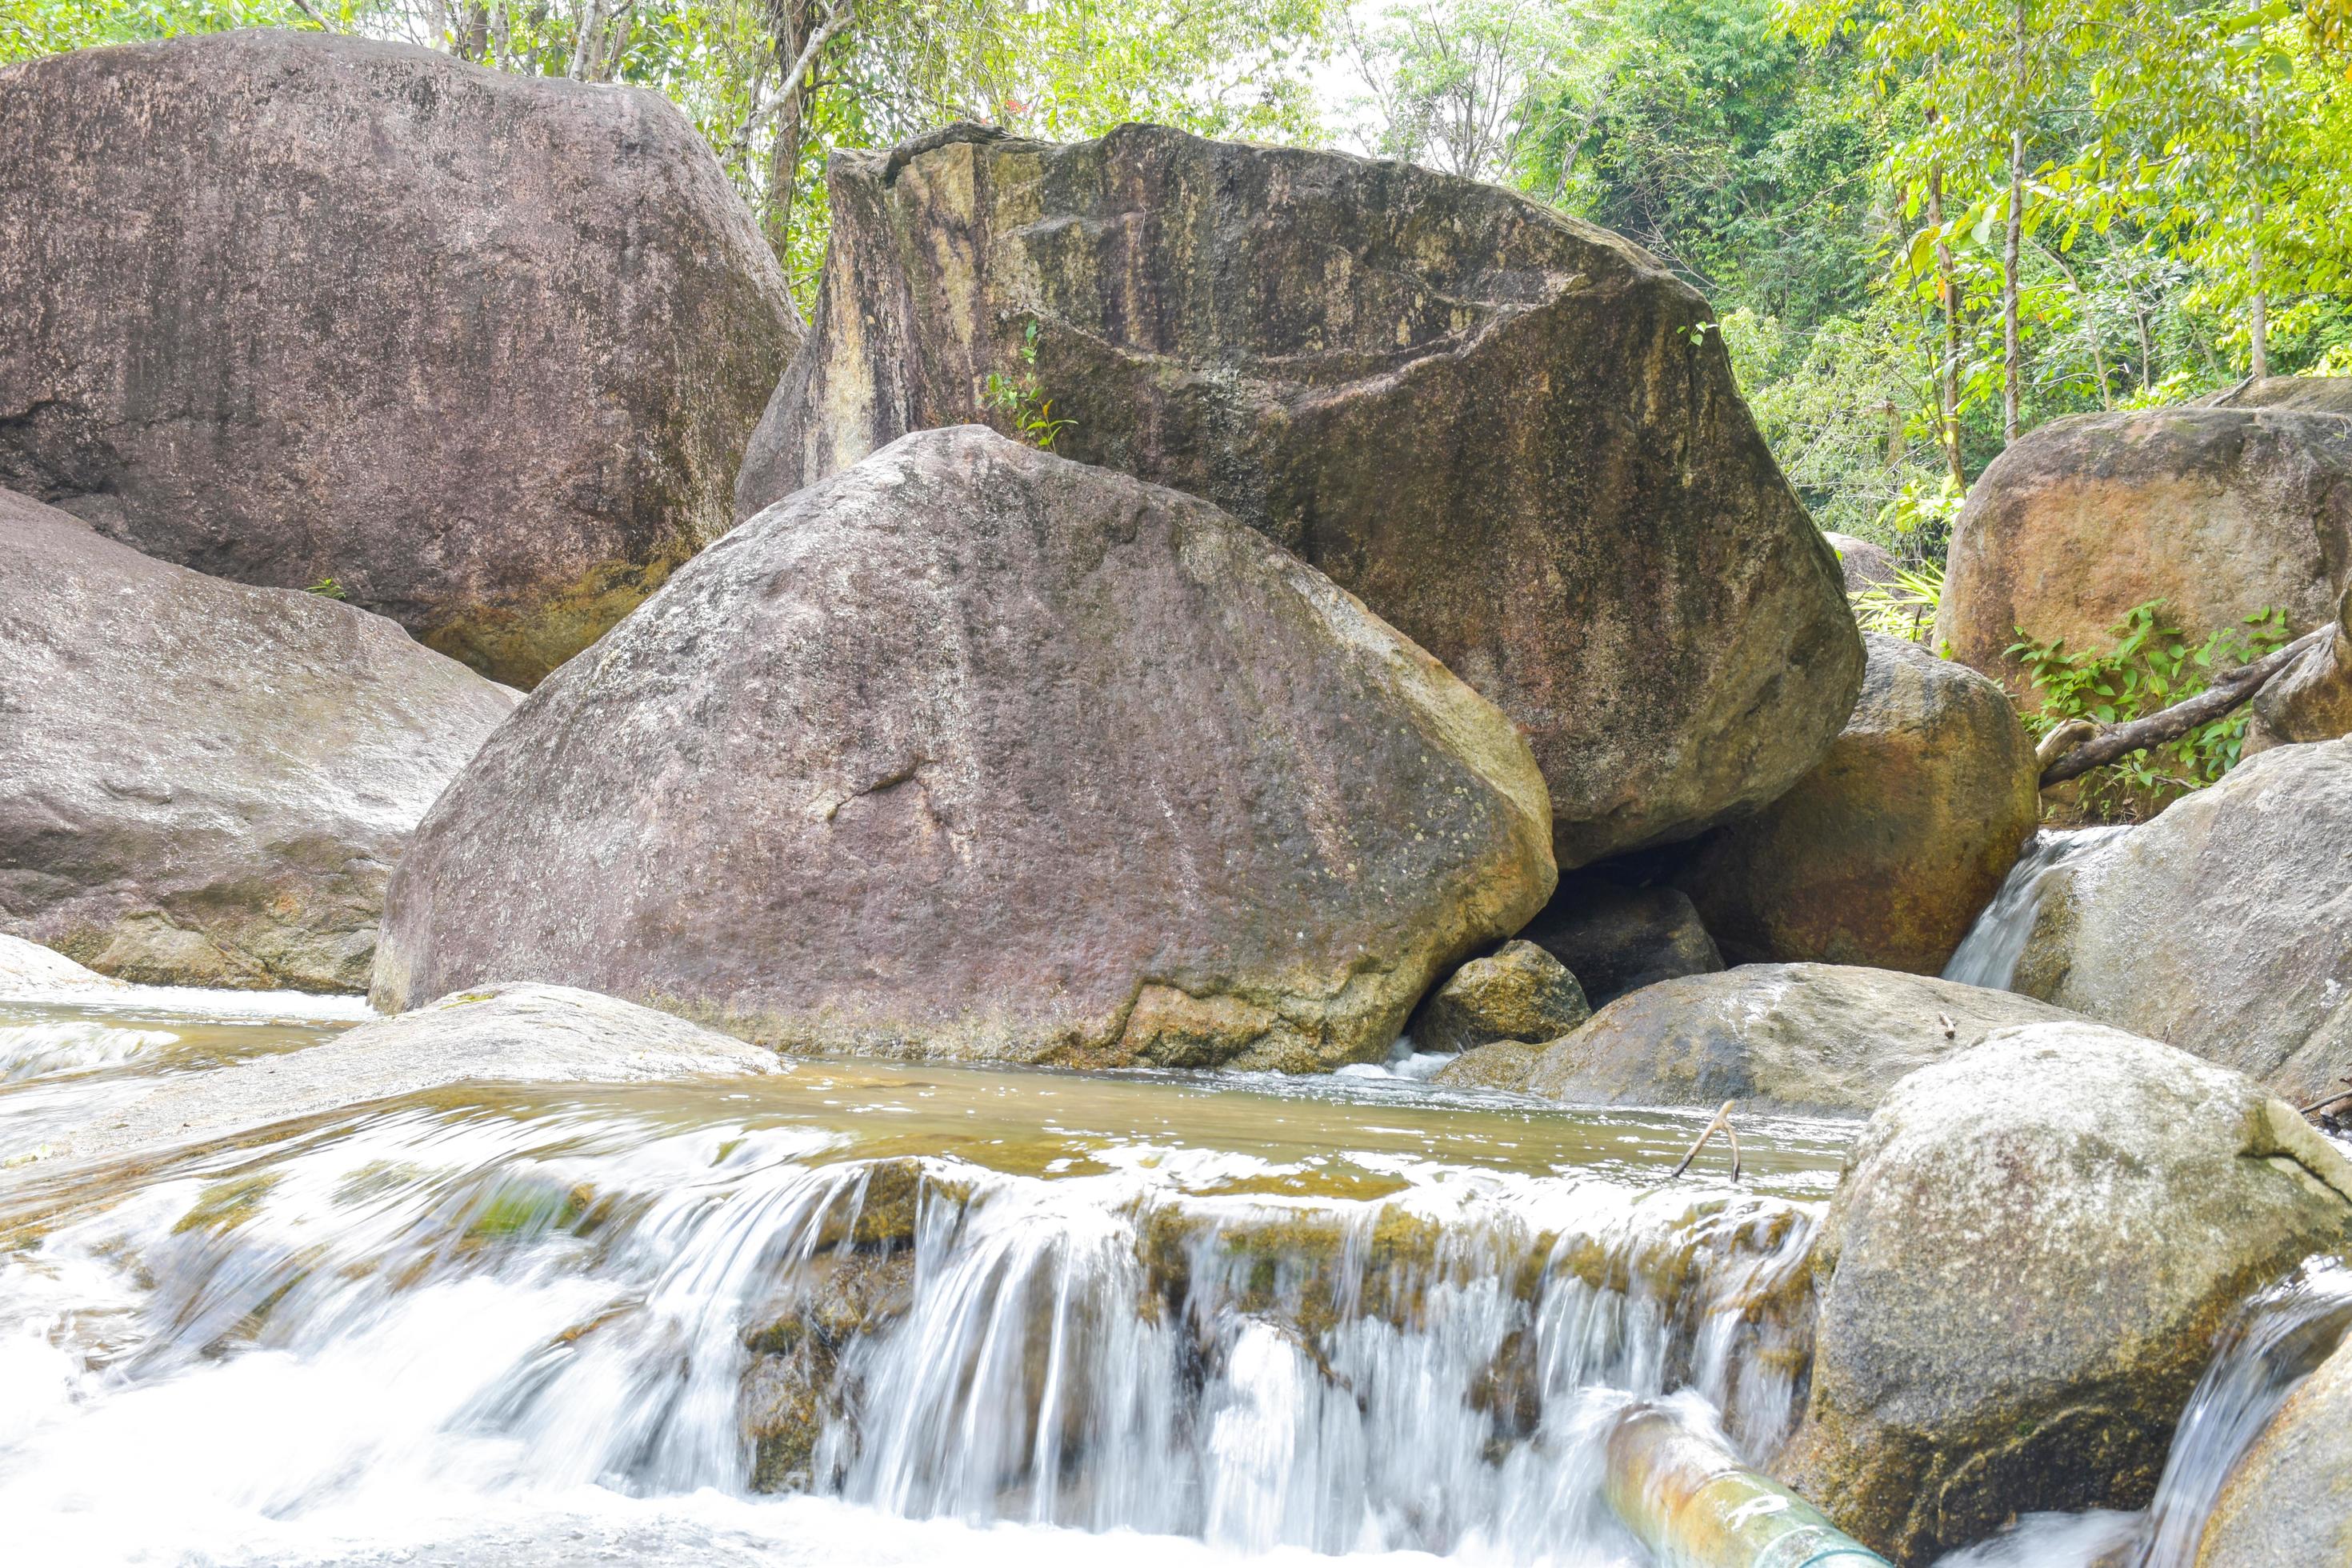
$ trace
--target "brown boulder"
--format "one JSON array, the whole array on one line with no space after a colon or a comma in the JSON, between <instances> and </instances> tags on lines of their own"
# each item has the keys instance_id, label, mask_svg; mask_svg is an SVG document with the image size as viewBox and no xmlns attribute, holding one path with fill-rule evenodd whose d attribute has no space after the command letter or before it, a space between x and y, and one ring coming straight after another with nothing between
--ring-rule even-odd
<instances>
[{"instance_id":1,"label":"brown boulder","mask_svg":"<svg viewBox=\"0 0 2352 1568\"><path fill-rule=\"evenodd\" d=\"M516 702L516 694L418 645L394 623L315 595L228 583L137 553L55 510L0 490L0 931L36 941L107 974L152 983L352 991L366 987L387 876L416 821Z\"/></svg>"},{"instance_id":2,"label":"brown boulder","mask_svg":"<svg viewBox=\"0 0 2352 1568\"><path fill-rule=\"evenodd\" d=\"M1850 709L1862 660L1833 554L1780 476L1739 398L1704 301L1635 246L1505 191L1395 163L1203 140L1156 126L1127 125L1097 141L1056 146L962 125L886 153L838 152L829 168L835 221L814 324L747 453L737 504L742 516L912 430L981 419L1067 418L1054 450L1213 500L1330 575L1502 709L1527 733L1549 788L1563 866L1683 837L1771 800L1819 759ZM1016 388L1012 410L986 395L991 377Z\"/></svg>"},{"instance_id":3,"label":"brown boulder","mask_svg":"<svg viewBox=\"0 0 2352 1568\"><path fill-rule=\"evenodd\" d=\"M1622 886L1595 875L1565 875L1549 905L1519 934L1550 953L1575 975L1591 1005L1598 1007L1643 986L1684 975L1716 972L1725 967L1721 955L1687 895L1669 886Z\"/></svg>"},{"instance_id":4,"label":"brown boulder","mask_svg":"<svg viewBox=\"0 0 2352 1568\"><path fill-rule=\"evenodd\" d=\"M1732 962L1827 962L1939 974L2005 877L2038 823L2040 803L2035 750L2003 689L1973 671L1899 638L1867 636L1868 672L1852 718L1824 760L1769 807L1709 837L1675 879Z\"/></svg>"},{"instance_id":5,"label":"brown boulder","mask_svg":"<svg viewBox=\"0 0 2352 1568\"><path fill-rule=\"evenodd\" d=\"M688 565L583 660L552 676L440 800L394 878L374 992L387 1010L497 974L580 984L709 1019L780 1048L1068 1062L1321 1068L1382 1054L1433 978L1524 924L1554 887L1544 788L1524 742L1497 711L1326 579L1209 504L964 426L911 436L748 522Z\"/></svg>"},{"instance_id":6,"label":"brown boulder","mask_svg":"<svg viewBox=\"0 0 2352 1568\"><path fill-rule=\"evenodd\" d=\"M2251 408L2273 408L2337 415L2352 415L2352 376L2274 376L2248 380L2226 391L2195 400L2199 405Z\"/></svg>"},{"instance_id":7,"label":"brown boulder","mask_svg":"<svg viewBox=\"0 0 2352 1568\"><path fill-rule=\"evenodd\" d=\"M2013 1028L1897 1084L1858 1142L1815 1242L1818 1316L1807 1411L1774 1472L1855 1535L1905 1565L1925 1565L2025 1511L2145 1507L2164 1465L2174 1427L2217 1340L2242 1300L2315 1252L2352 1242L2352 1163L2297 1115L2239 1074L2121 1031L2070 1020Z\"/></svg>"},{"instance_id":8,"label":"brown boulder","mask_svg":"<svg viewBox=\"0 0 2352 1568\"><path fill-rule=\"evenodd\" d=\"M2279 409L2179 407L2058 419L2015 443L1979 477L1955 526L1935 638L1953 657L2030 699L2031 686L2005 650L2023 637L2080 651L2112 647L2111 627L2139 604L2160 600L2192 644L2271 608L2282 610L2296 634L2329 620L2352 549L2352 424L2339 416Z\"/></svg>"},{"instance_id":9,"label":"brown boulder","mask_svg":"<svg viewBox=\"0 0 2352 1568\"><path fill-rule=\"evenodd\" d=\"M1538 1044L1559 1037L1590 1016L1591 1008L1575 975L1543 948L1524 941L1512 941L1491 954L1465 963L1422 1003L1408 1026L1415 1047L1422 1051L1457 1053L1502 1040Z\"/></svg>"},{"instance_id":10,"label":"brown boulder","mask_svg":"<svg viewBox=\"0 0 2352 1568\"><path fill-rule=\"evenodd\" d=\"M147 553L247 583L299 588L331 578L353 603L396 618L425 643L509 684L529 685L593 639L730 521L731 488L743 444L801 331L781 271L724 173L681 113L656 92L508 75L416 47L314 34L257 30L79 51L0 72L0 482L65 508Z\"/></svg>"}]
</instances>

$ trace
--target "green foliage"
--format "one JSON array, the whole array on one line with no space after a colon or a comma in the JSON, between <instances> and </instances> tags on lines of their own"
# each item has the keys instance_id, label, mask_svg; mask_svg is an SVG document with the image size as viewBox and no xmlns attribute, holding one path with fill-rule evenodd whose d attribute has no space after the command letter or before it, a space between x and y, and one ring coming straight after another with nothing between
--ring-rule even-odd
<instances>
[{"instance_id":1,"label":"green foliage","mask_svg":"<svg viewBox=\"0 0 2352 1568\"><path fill-rule=\"evenodd\" d=\"M2042 706L2023 718L2037 739L2068 721L2084 717L2105 726L2126 723L2179 703L2207 689L2214 672L2228 670L2282 647L2289 639L2284 611L2273 608L2248 618L2242 626L2222 628L2195 646L2165 616L2164 600L2137 605L2109 631L2117 639L2113 650L2069 652L2062 641L2042 644L2023 637L2006 650L2035 687ZM2215 782L2240 760L2250 709L2242 709L2192 730L2175 742L2129 753L2111 767L2084 777L2077 800L2084 815L2102 820L2137 820L2175 797Z\"/></svg>"},{"instance_id":2,"label":"green foliage","mask_svg":"<svg viewBox=\"0 0 2352 1568\"><path fill-rule=\"evenodd\" d=\"M332 600L341 601L347 599L347 592L335 577L329 575L308 586L304 592Z\"/></svg>"},{"instance_id":3,"label":"green foliage","mask_svg":"<svg viewBox=\"0 0 2352 1568\"><path fill-rule=\"evenodd\" d=\"M1945 570L1940 563L1929 563L1917 567L1898 567L1893 584L1871 586L1851 596L1859 629L1924 643L1931 637L1945 585Z\"/></svg>"},{"instance_id":4,"label":"green foliage","mask_svg":"<svg viewBox=\"0 0 2352 1568\"><path fill-rule=\"evenodd\" d=\"M1042 450L1051 450L1060 432L1076 425L1073 419L1054 417L1052 401L1045 396L1035 372L1038 323L1031 321L1017 352L1024 368L1011 375L990 371L982 388L982 405L1003 416L1015 436Z\"/></svg>"}]
</instances>

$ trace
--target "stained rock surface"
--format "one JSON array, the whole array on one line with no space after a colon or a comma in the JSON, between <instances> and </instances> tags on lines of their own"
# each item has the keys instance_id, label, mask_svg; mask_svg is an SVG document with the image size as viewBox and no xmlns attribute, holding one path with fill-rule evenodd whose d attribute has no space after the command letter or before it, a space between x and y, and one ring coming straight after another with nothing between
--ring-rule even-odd
<instances>
[{"instance_id":1,"label":"stained rock surface","mask_svg":"<svg viewBox=\"0 0 2352 1568\"><path fill-rule=\"evenodd\" d=\"M58 510L0 490L0 931L41 943L104 973L143 983L353 991L367 987L386 879L417 820L517 701L517 694L421 646L391 621L312 594L229 583L140 554Z\"/></svg>"},{"instance_id":2,"label":"stained rock surface","mask_svg":"<svg viewBox=\"0 0 2352 1568\"><path fill-rule=\"evenodd\" d=\"M53 55L0 74L0 482L85 516L108 536L215 575L291 588L331 579L353 603L395 618L427 644L509 684L530 685L635 605L677 563L727 528L742 446L802 331L781 271L726 175L683 115L656 92L509 75L410 46L309 33L253 30Z\"/></svg>"},{"instance_id":3,"label":"stained rock surface","mask_svg":"<svg viewBox=\"0 0 2352 1568\"><path fill-rule=\"evenodd\" d=\"M584 658L551 678L435 806L394 879L373 994L388 1011L488 978L522 973L656 1003L782 1048L1063 1062L1320 1068L1380 1055L1435 976L1524 924L1554 887L1544 787L1525 743L1497 710L1326 579L1209 504L966 426L916 434L772 509L706 552Z\"/></svg>"},{"instance_id":4,"label":"stained rock surface","mask_svg":"<svg viewBox=\"0 0 2352 1568\"><path fill-rule=\"evenodd\" d=\"M1713 1106L1736 1099L1748 1110L1836 1113L1868 1112L1907 1074L1968 1049L2000 1029L2026 1023L2064 1020L2071 1015L2030 998L1936 978L1859 966L1795 963L1746 965L1721 973L1665 981L1620 998L1545 1050L1518 1088L1570 1102Z\"/></svg>"},{"instance_id":5,"label":"stained rock surface","mask_svg":"<svg viewBox=\"0 0 2352 1568\"><path fill-rule=\"evenodd\" d=\"M1723 952L1734 962L1822 962L1939 974L2007 874L2040 820L2039 771L2032 743L2002 689L1973 670L1899 638L1872 634L1864 689L1852 717L1823 761L1762 812L1711 834L1676 879Z\"/></svg>"},{"instance_id":6,"label":"stained rock surface","mask_svg":"<svg viewBox=\"0 0 2352 1568\"><path fill-rule=\"evenodd\" d=\"M2018 990L2237 1068L2298 1105L2318 1097L2352 1071L2352 740L2276 747L2247 760L2214 785L2177 801L2150 821L2101 843L2058 868L2048 884L2012 982Z\"/></svg>"},{"instance_id":7,"label":"stained rock surface","mask_svg":"<svg viewBox=\"0 0 2352 1568\"><path fill-rule=\"evenodd\" d=\"M1955 524L1935 637L1956 658L2030 698L2031 685L2005 650L2020 639L2063 640L2069 651L2108 650L2116 641L2109 629L2141 603L2164 600L2166 617L2194 643L2274 607L2296 634L2329 621L2352 553L2352 420L2285 407L2176 407L2065 418L2044 425L2010 447L1979 478Z\"/></svg>"},{"instance_id":8,"label":"stained rock surface","mask_svg":"<svg viewBox=\"0 0 2352 1568\"><path fill-rule=\"evenodd\" d=\"M2072 1021L2003 1029L1970 1051L1904 1079L1868 1122L1815 1243L1819 1311L1807 1413L1774 1471L1846 1529L1905 1565L1925 1564L2025 1511L2145 1507L2164 1464L2174 1426L2219 1334L2244 1296L2271 1283L2309 1254L2352 1242L2352 1161L2242 1074L2118 1030Z\"/></svg>"},{"instance_id":9,"label":"stained rock surface","mask_svg":"<svg viewBox=\"0 0 2352 1568\"><path fill-rule=\"evenodd\" d=\"M1772 799L1818 760L1850 711L1862 662L1835 557L1775 467L1739 398L1704 301L1639 247L1502 190L1396 163L1203 140L1156 126L1127 125L1097 141L1055 146L964 124L886 152L838 152L829 168L835 224L814 322L748 452L737 500L741 517L911 431L968 421L1065 420L1055 450L1210 499L1328 574L1502 709L1527 733L1549 788L1562 866L1685 836Z\"/></svg>"}]
</instances>

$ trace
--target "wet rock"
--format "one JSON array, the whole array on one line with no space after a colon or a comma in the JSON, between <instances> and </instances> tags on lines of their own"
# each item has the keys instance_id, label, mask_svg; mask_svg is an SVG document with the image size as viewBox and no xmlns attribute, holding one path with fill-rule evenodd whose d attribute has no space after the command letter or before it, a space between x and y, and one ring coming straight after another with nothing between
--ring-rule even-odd
<instances>
[{"instance_id":1,"label":"wet rock","mask_svg":"<svg viewBox=\"0 0 2352 1568\"><path fill-rule=\"evenodd\" d=\"M1528 734L1549 787L1563 866L1684 836L1771 800L1817 761L1850 710L1862 660L1833 555L1776 469L1740 401L1704 301L1637 247L1501 190L1391 162L1202 140L1158 126L1125 125L1097 141L1054 146L962 125L885 152L838 152L829 166L835 224L814 324L747 453L737 506L742 517L914 429L1013 416L986 388L1028 387L1026 414L1067 419L1054 449L1209 499L1305 557L1503 709Z\"/></svg>"},{"instance_id":2,"label":"wet rock","mask_svg":"<svg viewBox=\"0 0 2352 1568\"><path fill-rule=\"evenodd\" d=\"M64 991L100 992L122 989L122 983L98 973L41 945L0 932L0 994L21 998Z\"/></svg>"},{"instance_id":3,"label":"wet rock","mask_svg":"<svg viewBox=\"0 0 2352 1568\"><path fill-rule=\"evenodd\" d=\"M2163 1467L2173 1426L2218 1335L2242 1300L2311 1254L2352 1241L2352 1163L2243 1075L2120 1031L2070 1021L2002 1030L1971 1051L1905 1079L1870 1121L1832 1202L1816 1248L1819 1313L1808 1410L1775 1472L1847 1529L1904 1564L1925 1563L2029 1510L2144 1507Z\"/></svg>"},{"instance_id":4,"label":"wet rock","mask_svg":"<svg viewBox=\"0 0 2352 1568\"><path fill-rule=\"evenodd\" d=\"M2021 1024L2066 1020L2072 1016L2030 998L1936 978L1864 967L1799 963L1754 965L1660 983L1611 1003L1580 1027L1549 1047L1523 1086L1526 1091L1576 1103L1713 1106L1736 1099L1745 1110L1836 1114L1870 1111L1906 1074L1974 1047L1996 1031Z\"/></svg>"},{"instance_id":5,"label":"wet rock","mask_svg":"<svg viewBox=\"0 0 2352 1568\"><path fill-rule=\"evenodd\" d=\"M2163 599L2167 621L2181 626L2192 644L2273 607L2297 634L2329 620L2341 584L2336 575L2352 557L2352 423L2336 416L2281 409L2178 407L2063 418L2042 426L2011 447L1979 478L1955 527L1935 637L1953 657L2031 700L2031 686L2004 651L2022 636L2077 651L2112 648L2111 627L2137 605Z\"/></svg>"},{"instance_id":6,"label":"wet rock","mask_svg":"<svg viewBox=\"0 0 2352 1568\"><path fill-rule=\"evenodd\" d=\"M0 490L0 931L35 941L111 976L158 984L357 990L366 987L386 879L416 821L518 699L418 644L392 622L316 595L243 586L148 558L43 505Z\"/></svg>"},{"instance_id":7,"label":"wet rock","mask_svg":"<svg viewBox=\"0 0 2352 1568\"><path fill-rule=\"evenodd\" d=\"M2229 1475L2206 1521L2195 1560L2197 1568L2262 1568L2352 1562L2352 1342L2339 1349L2284 1404Z\"/></svg>"},{"instance_id":8,"label":"wet rock","mask_svg":"<svg viewBox=\"0 0 2352 1568\"><path fill-rule=\"evenodd\" d=\"M752 1450L751 1489L771 1492L812 1489L818 1446L828 1425L842 1420L856 1403L856 1389L844 1375L843 1354L860 1336L884 1333L913 1306L916 1270L914 1252L903 1247L863 1251L843 1247L820 1254L792 1269L767 1302L751 1313L744 1344L751 1352L741 1395L740 1419Z\"/></svg>"},{"instance_id":9,"label":"wet rock","mask_svg":"<svg viewBox=\"0 0 2352 1568\"><path fill-rule=\"evenodd\" d=\"M2012 982L2018 990L2238 1068L2297 1104L2315 1098L2352 1070L2352 740L2277 747L2243 763L2216 784L2177 801L2153 820L2100 844L2063 865L2049 880Z\"/></svg>"},{"instance_id":10,"label":"wet rock","mask_svg":"<svg viewBox=\"0 0 2352 1568\"><path fill-rule=\"evenodd\" d=\"M1711 973L1724 968L1723 958L1686 893L1665 886L1625 886L1591 875L1565 875L1549 905L1519 935L1554 955L1578 978L1591 1005L1598 1007L1643 986L1686 974Z\"/></svg>"},{"instance_id":11,"label":"wet rock","mask_svg":"<svg viewBox=\"0 0 2352 1568\"><path fill-rule=\"evenodd\" d=\"M298 588L331 578L353 603L398 619L425 643L504 681L527 686L593 639L730 521L731 488L744 441L801 332L780 269L728 178L684 116L656 92L513 76L404 45L304 33L251 30L75 52L25 63L0 80L0 482L64 507L150 554L248 583Z\"/></svg>"},{"instance_id":12,"label":"wet rock","mask_svg":"<svg viewBox=\"0 0 2352 1568\"><path fill-rule=\"evenodd\" d=\"M457 993L394 1018L361 1025L320 1046L244 1059L200 1073L162 1079L110 1121L78 1131L58 1152L66 1159L110 1157L168 1144L194 1142L397 1096L415 1095L464 1082L534 1083L626 1083L778 1071L772 1053L663 1013L584 991L551 985L500 984Z\"/></svg>"},{"instance_id":13,"label":"wet rock","mask_svg":"<svg viewBox=\"0 0 2352 1568\"><path fill-rule=\"evenodd\" d=\"M2039 771L2033 745L2002 689L1973 671L1898 638L1871 634L1866 680L1852 718L1825 759L1763 812L1714 833L1675 879L1733 963L1811 961L1939 973L2002 881L2040 820Z\"/></svg>"},{"instance_id":14,"label":"wet rock","mask_svg":"<svg viewBox=\"0 0 2352 1568\"><path fill-rule=\"evenodd\" d=\"M1473 1047L1441 1068L1429 1081L1444 1087L1521 1091L1543 1057L1544 1046L1507 1040Z\"/></svg>"},{"instance_id":15,"label":"wet rock","mask_svg":"<svg viewBox=\"0 0 2352 1568\"><path fill-rule=\"evenodd\" d=\"M1556 1038L1589 1016L1591 1011L1575 976L1551 954L1530 942L1512 941L1491 954L1465 963L1422 1003L1408 1026L1415 1047L1423 1051L1459 1052L1500 1040L1537 1043Z\"/></svg>"},{"instance_id":16,"label":"wet rock","mask_svg":"<svg viewBox=\"0 0 2352 1568\"><path fill-rule=\"evenodd\" d=\"M1824 531L1824 536L1837 554L1847 595L1853 595L1875 587L1890 586L1897 581L1897 563L1894 555L1881 545L1844 533Z\"/></svg>"},{"instance_id":17,"label":"wet rock","mask_svg":"<svg viewBox=\"0 0 2352 1568\"><path fill-rule=\"evenodd\" d=\"M1208 504L967 427L918 434L779 505L704 553L583 662L554 676L441 799L395 876L374 993L385 1008L519 969L659 1003L782 1048L1063 1062L1318 1068L1381 1056L1434 976L1524 924L1554 886L1543 784L1525 745L1500 713L1318 574Z\"/></svg>"}]
</instances>

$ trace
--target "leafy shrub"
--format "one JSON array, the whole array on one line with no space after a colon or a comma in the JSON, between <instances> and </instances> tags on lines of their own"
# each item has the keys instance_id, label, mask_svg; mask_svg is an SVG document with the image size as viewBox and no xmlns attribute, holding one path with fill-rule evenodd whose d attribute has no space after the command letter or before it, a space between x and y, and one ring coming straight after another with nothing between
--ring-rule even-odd
<instances>
[{"instance_id":1,"label":"leafy shrub","mask_svg":"<svg viewBox=\"0 0 2352 1568\"><path fill-rule=\"evenodd\" d=\"M2020 664L2041 697L2040 711L2022 715L2037 740L2067 721L2085 717L2104 726L2126 723L2172 706L2207 689L2215 670L2227 670L2281 647L2289 639L2284 612L2274 607L2248 617L2242 627L2223 627L2195 647L2164 616L2165 600L2136 605L2110 631L2118 639L2111 652L2068 652L2062 640L2042 644L2023 636L2005 652ZM2133 752L2107 768L2084 775L2074 801L2081 816L2097 821L2133 821L2152 815L2171 800L2217 781L2241 759L2250 710L2245 707L2192 730L2175 741Z\"/></svg>"},{"instance_id":2,"label":"leafy shrub","mask_svg":"<svg viewBox=\"0 0 2352 1568\"><path fill-rule=\"evenodd\" d=\"M996 372L989 372L982 388L982 405L1003 415L1016 436L1042 450L1051 450L1059 433L1075 425L1075 420L1053 417L1051 400L1044 397L1035 372L1038 324L1031 321L1018 353L1024 367L1018 374L1009 376Z\"/></svg>"},{"instance_id":3,"label":"leafy shrub","mask_svg":"<svg viewBox=\"0 0 2352 1568\"><path fill-rule=\"evenodd\" d=\"M1874 585L1853 595L1851 601L1860 630L1924 642L1931 636L1945 584L1945 568L1932 561L1915 568L1897 566L1893 584Z\"/></svg>"}]
</instances>

